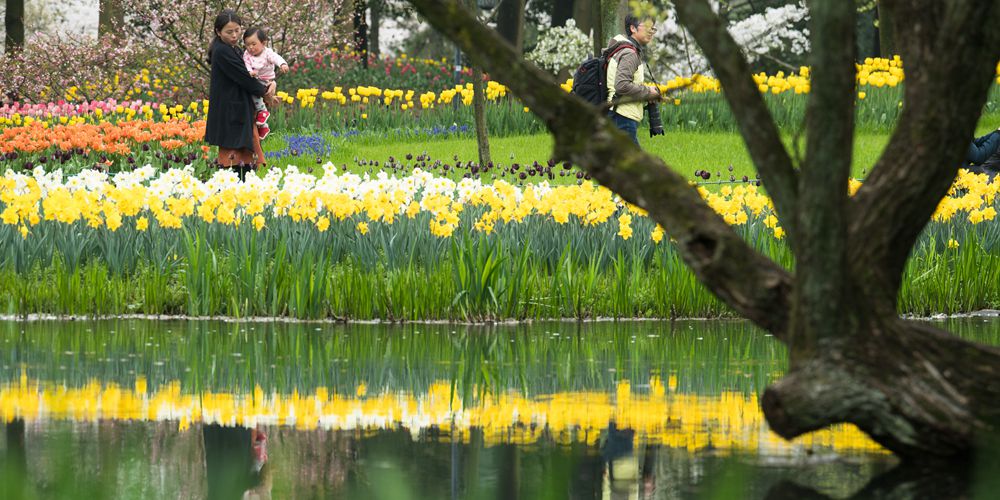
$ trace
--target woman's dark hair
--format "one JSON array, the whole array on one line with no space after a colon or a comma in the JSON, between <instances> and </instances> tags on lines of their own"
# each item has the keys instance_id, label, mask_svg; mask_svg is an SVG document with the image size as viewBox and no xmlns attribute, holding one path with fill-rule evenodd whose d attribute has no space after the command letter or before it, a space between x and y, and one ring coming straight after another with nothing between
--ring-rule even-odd
<instances>
[{"instance_id":1,"label":"woman's dark hair","mask_svg":"<svg viewBox=\"0 0 1000 500\"><path fill-rule=\"evenodd\" d=\"M626 14L624 21L625 36L631 36L632 34L630 28L634 28L638 30L641 20L636 16L632 14Z\"/></svg>"},{"instance_id":2,"label":"woman's dark hair","mask_svg":"<svg viewBox=\"0 0 1000 500\"><path fill-rule=\"evenodd\" d=\"M225 9L218 14L214 22L214 37L212 43L209 44L207 62L211 64L212 45L215 41L220 40L219 33L225 26L231 22L235 22L239 25L243 24L242 18L232 9Z\"/></svg>"},{"instance_id":3,"label":"woman's dark hair","mask_svg":"<svg viewBox=\"0 0 1000 500\"><path fill-rule=\"evenodd\" d=\"M250 37L256 35L260 42L267 43L269 39L267 32L262 28L254 26L246 30L243 35L243 39L245 40Z\"/></svg>"}]
</instances>

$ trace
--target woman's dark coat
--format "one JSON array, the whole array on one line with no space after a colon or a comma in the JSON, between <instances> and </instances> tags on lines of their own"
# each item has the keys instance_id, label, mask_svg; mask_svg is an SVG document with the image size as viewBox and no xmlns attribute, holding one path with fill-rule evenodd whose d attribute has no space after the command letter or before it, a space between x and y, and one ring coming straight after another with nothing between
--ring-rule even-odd
<instances>
[{"instance_id":1,"label":"woman's dark coat","mask_svg":"<svg viewBox=\"0 0 1000 500\"><path fill-rule=\"evenodd\" d=\"M217 38L211 43L211 79L209 95L209 108L206 125L205 139L208 144L233 149L253 149L254 108L251 95L262 96L267 92L267 87L255 78L251 77L242 59L242 49L230 46Z\"/></svg>"}]
</instances>

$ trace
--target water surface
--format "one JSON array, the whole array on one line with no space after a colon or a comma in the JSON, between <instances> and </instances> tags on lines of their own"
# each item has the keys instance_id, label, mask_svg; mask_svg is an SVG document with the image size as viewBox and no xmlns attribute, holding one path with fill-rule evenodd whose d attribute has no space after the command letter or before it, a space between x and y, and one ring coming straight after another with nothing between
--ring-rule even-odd
<instances>
[{"instance_id":1,"label":"water surface","mask_svg":"<svg viewBox=\"0 0 1000 500\"><path fill-rule=\"evenodd\" d=\"M872 493L872 480L894 467L896 460L852 426L839 426L786 442L770 431L759 409L758 395L786 369L784 346L743 321L560 323L486 327L443 325L354 325L116 320L0 322L0 411L6 432L0 438L0 476L4 497L245 498L757 498L801 495L801 489L838 498ZM947 326L967 338L1000 346L1000 321L952 320ZM973 496L990 485L977 471L970 479Z\"/></svg>"}]
</instances>

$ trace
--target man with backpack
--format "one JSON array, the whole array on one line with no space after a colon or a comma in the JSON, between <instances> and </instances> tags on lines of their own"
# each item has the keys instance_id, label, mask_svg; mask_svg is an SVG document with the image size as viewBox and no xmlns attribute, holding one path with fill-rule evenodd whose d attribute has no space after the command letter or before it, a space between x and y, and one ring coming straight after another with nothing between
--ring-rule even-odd
<instances>
[{"instance_id":1,"label":"man with backpack","mask_svg":"<svg viewBox=\"0 0 1000 500\"><path fill-rule=\"evenodd\" d=\"M662 126L659 122L658 105L660 94L657 89L645 86L645 64L643 64L643 48L650 43L656 30L652 19L641 20L630 13L624 19L625 34L615 35L601 55L607 61L606 82L608 92L607 101L624 100L628 102L612 105L609 115L619 129L627 133L638 146L637 128L648 101L651 105L650 135L663 135ZM655 111L655 124L653 117Z\"/></svg>"}]
</instances>

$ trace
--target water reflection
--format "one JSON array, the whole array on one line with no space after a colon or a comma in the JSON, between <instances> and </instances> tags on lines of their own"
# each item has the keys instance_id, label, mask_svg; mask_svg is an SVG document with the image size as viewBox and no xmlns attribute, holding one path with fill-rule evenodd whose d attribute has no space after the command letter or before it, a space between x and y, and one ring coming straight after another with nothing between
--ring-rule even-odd
<instances>
[{"instance_id":1,"label":"water reflection","mask_svg":"<svg viewBox=\"0 0 1000 500\"><path fill-rule=\"evenodd\" d=\"M579 325L558 323L502 328L339 326L111 321L14 323L0 324L0 418L6 427L0 442L0 497L189 498L731 498L897 495L901 484L919 485L903 491L947 491L972 496L989 490L987 467L963 470L963 478L898 472L872 481L896 462L852 426L840 426L787 443L768 431L756 395L784 370L784 350L777 342L741 322L656 323ZM997 324L971 320L957 325L963 335L1000 345Z\"/></svg>"}]
</instances>

